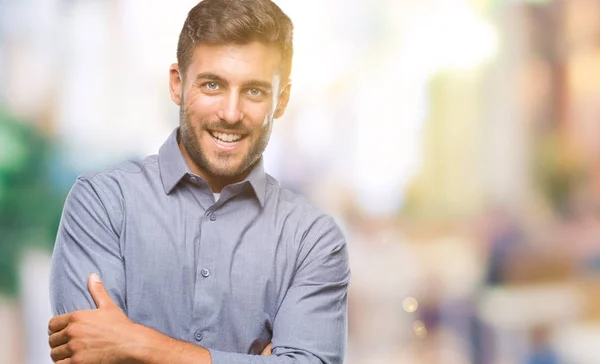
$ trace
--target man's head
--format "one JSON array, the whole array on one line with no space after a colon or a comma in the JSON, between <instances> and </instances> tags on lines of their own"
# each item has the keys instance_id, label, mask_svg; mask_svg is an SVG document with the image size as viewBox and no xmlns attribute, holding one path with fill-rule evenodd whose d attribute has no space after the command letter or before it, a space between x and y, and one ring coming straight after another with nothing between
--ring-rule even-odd
<instances>
[{"instance_id":1,"label":"man's head","mask_svg":"<svg viewBox=\"0 0 600 364\"><path fill-rule=\"evenodd\" d=\"M180 34L177 49L177 61L179 65L180 72L185 73L193 57L195 47L199 44L234 44L243 45L256 41L276 47L281 55L281 76L284 84L288 82L292 64L293 50L293 26L288 16L271 0L203 0L190 10Z\"/></svg>"},{"instance_id":2,"label":"man's head","mask_svg":"<svg viewBox=\"0 0 600 364\"><path fill-rule=\"evenodd\" d=\"M182 151L193 171L205 177L213 189L220 190L225 184L237 181L244 177L261 156L269 139L273 119L280 117L286 108L290 92L289 76L291 69L293 27L289 18L271 0L203 0L190 11L180 34L177 52L178 64L171 65L170 76L171 97L180 107L180 139Z\"/></svg>"}]
</instances>

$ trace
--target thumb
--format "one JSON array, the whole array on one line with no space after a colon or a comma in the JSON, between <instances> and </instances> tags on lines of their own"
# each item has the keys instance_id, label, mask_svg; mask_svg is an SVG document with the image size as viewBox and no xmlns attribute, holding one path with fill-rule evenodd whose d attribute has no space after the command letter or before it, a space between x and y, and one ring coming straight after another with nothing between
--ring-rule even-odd
<instances>
[{"instance_id":1,"label":"thumb","mask_svg":"<svg viewBox=\"0 0 600 364\"><path fill-rule=\"evenodd\" d=\"M94 300L96 304L97 308L109 308L118 307L110 297L99 277L96 273L91 273L88 279L88 289Z\"/></svg>"},{"instance_id":2,"label":"thumb","mask_svg":"<svg viewBox=\"0 0 600 364\"><path fill-rule=\"evenodd\" d=\"M272 344L273 343L269 343L263 350L261 354L261 355L265 356L269 356L272 355L272 350L271 352Z\"/></svg>"}]
</instances>

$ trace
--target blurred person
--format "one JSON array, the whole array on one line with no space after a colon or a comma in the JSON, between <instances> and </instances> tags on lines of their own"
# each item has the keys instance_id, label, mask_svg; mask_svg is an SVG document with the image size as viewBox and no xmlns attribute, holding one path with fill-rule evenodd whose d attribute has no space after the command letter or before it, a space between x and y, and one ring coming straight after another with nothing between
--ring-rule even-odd
<instances>
[{"instance_id":1,"label":"blurred person","mask_svg":"<svg viewBox=\"0 0 600 364\"><path fill-rule=\"evenodd\" d=\"M534 328L531 333L531 338L533 346L531 352L525 362L527 364L559 364L559 360L558 355L550 343L550 338L551 330L547 327L542 325Z\"/></svg>"},{"instance_id":2,"label":"blurred person","mask_svg":"<svg viewBox=\"0 0 600 364\"><path fill-rule=\"evenodd\" d=\"M284 189L263 170L262 154L268 142L273 122L284 113L289 99L293 24L277 5L268 0L204 0L190 10L179 37L177 63L170 66L170 98L180 107L180 123L157 153L139 162L129 162L100 172L80 176L68 195L56 240L51 277L51 300L56 316L48 324L52 360L58 363L117 363L128 362L155 363L342 363L346 346L349 269L345 238L333 219L310 205L304 198Z\"/></svg>"}]
</instances>

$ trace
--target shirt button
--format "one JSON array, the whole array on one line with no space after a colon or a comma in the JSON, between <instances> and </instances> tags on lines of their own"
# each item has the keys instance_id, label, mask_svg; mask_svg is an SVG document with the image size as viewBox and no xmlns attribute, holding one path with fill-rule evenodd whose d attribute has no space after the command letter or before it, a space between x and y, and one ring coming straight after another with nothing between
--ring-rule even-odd
<instances>
[{"instance_id":1,"label":"shirt button","mask_svg":"<svg viewBox=\"0 0 600 364\"><path fill-rule=\"evenodd\" d=\"M215 214L211 212L209 215L209 219L212 221L215 221L216 220L216 216Z\"/></svg>"},{"instance_id":2,"label":"shirt button","mask_svg":"<svg viewBox=\"0 0 600 364\"><path fill-rule=\"evenodd\" d=\"M201 275L206 278L207 277L210 275L210 271L208 269L204 268L202 269L201 270Z\"/></svg>"},{"instance_id":3,"label":"shirt button","mask_svg":"<svg viewBox=\"0 0 600 364\"><path fill-rule=\"evenodd\" d=\"M203 337L203 335L201 331L196 331L194 335L195 340L198 341L202 341Z\"/></svg>"}]
</instances>

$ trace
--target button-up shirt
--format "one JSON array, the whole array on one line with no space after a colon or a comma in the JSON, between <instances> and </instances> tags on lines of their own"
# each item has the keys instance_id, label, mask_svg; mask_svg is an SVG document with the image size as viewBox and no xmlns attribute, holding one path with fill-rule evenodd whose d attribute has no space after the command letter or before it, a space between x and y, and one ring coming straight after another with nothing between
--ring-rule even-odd
<instances>
[{"instance_id":1,"label":"button-up shirt","mask_svg":"<svg viewBox=\"0 0 600 364\"><path fill-rule=\"evenodd\" d=\"M210 350L213 364L279 363L342 363L347 339L347 293L350 274L345 240L334 220L308 203L306 199L281 187L276 180L264 172L261 159L245 180L224 187L217 201L208 184L201 177L191 173L179 148L176 128L157 154L136 162L128 162L101 172L80 176L67 197L55 245L51 275L51 298L54 315L96 307L87 289L87 276L95 272L99 274L111 297L133 321L155 329L173 338L198 344ZM272 341L272 356L257 356Z\"/></svg>"}]
</instances>

